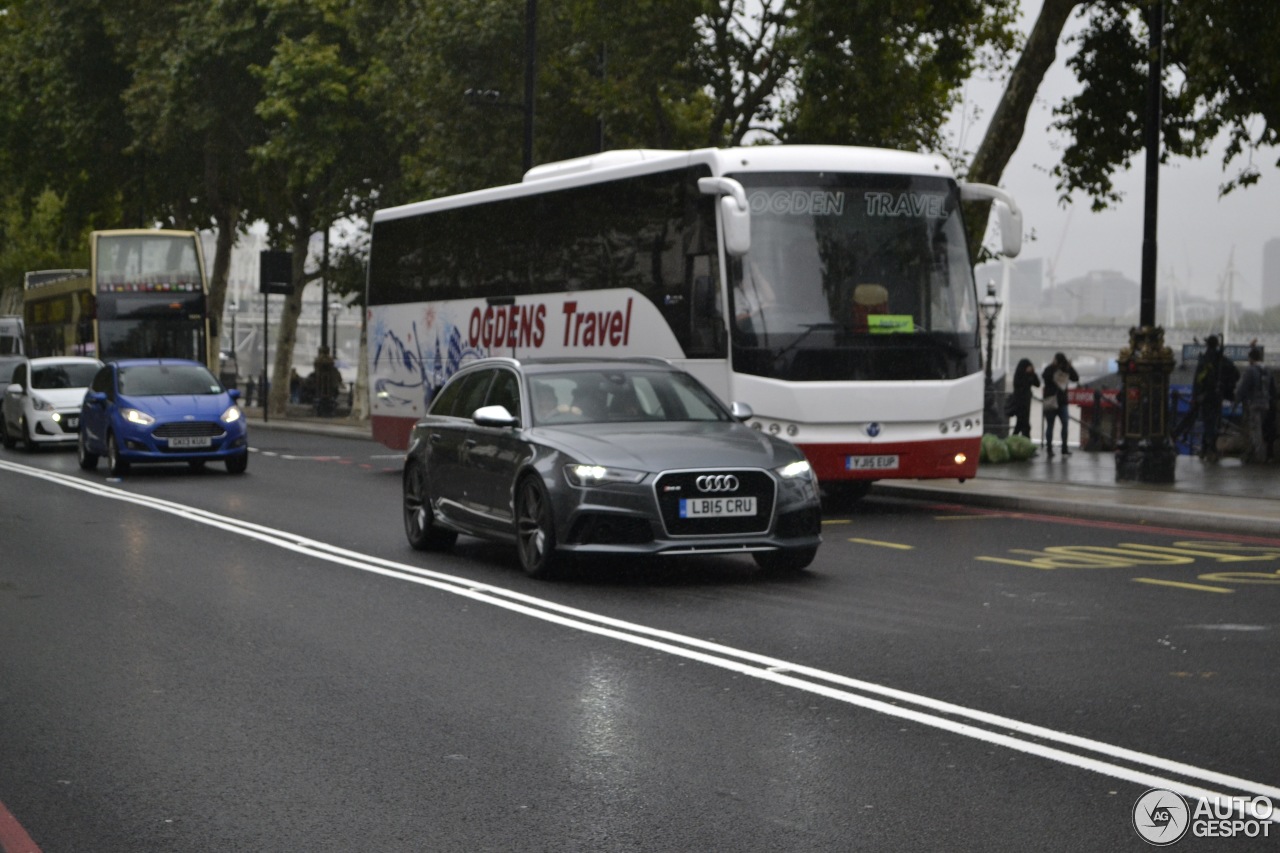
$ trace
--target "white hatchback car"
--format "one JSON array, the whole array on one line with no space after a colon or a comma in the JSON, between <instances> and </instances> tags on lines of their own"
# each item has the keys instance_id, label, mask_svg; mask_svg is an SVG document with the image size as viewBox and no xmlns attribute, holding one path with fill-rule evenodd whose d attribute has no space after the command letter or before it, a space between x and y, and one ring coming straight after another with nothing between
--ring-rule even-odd
<instances>
[{"instance_id":1,"label":"white hatchback car","mask_svg":"<svg viewBox=\"0 0 1280 853\"><path fill-rule=\"evenodd\" d=\"M5 391L0 410L0 440L6 448L11 448L21 439L29 451L43 445L75 444L78 437L81 406L87 389L102 363L93 357L36 357L17 366Z\"/></svg>"}]
</instances>

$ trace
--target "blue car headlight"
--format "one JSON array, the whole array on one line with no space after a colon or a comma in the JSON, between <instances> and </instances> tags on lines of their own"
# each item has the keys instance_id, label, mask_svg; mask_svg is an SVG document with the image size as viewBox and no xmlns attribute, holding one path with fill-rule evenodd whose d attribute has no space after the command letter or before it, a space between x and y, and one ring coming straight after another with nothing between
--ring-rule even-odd
<instances>
[{"instance_id":1,"label":"blue car headlight","mask_svg":"<svg viewBox=\"0 0 1280 853\"><path fill-rule=\"evenodd\" d=\"M597 486L613 483L639 483L646 476L645 472L626 469L587 464L570 464L565 466L565 476L573 486L584 487Z\"/></svg>"},{"instance_id":2,"label":"blue car headlight","mask_svg":"<svg viewBox=\"0 0 1280 853\"><path fill-rule=\"evenodd\" d=\"M800 459L775 469L775 471L783 480L813 480L813 475L812 468L809 462L805 459Z\"/></svg>"},{"instance_id":3,"label":"blue car headlight","mask_svg":"<svg viewBox=\"0 0 1280 853\"><path fill-rule=\"evenodd\" d=\"M155 418L148 414L139 410L131 408L126 408L121 410L121 414L124 419L130 423L142 426L149 426L155 422Z\"/></svg>"},{"instance_id":4,"label":"blue car headlight","mask_svg":"<svg viewBox=\"0 0 1280 853\"><path fill-rule=\"evenodd\" d=\"M233 404L220 415L220 420L228 424L234 423L243 417L241 411L237 405Z\"/></svg>"}]
</instances>

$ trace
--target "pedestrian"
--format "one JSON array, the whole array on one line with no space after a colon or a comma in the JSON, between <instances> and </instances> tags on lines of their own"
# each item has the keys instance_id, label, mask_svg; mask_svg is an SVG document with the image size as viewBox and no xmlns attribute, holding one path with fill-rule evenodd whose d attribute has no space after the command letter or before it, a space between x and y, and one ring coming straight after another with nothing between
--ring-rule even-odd
<instances>
[{"instance_id":1,"label":"pedestrian","mask_svg":"<svg viewBox=\"0 0 1280 853\"><path fill-rule=\"evenodd\" d=\"M289 380L290 396L290 402L295 404L300 402L300 391L302 379L296 368L292 366Z\"/></svg>"},{"instance_id":2,"label":"pedestrian","mask_svg":"<svg viewBox=\"0 0 1280 853\"><path fill-rule=\"evenodd\" d=\"M1211 335L1206 338L1206 348L1199 358L1193 380L1192 397L1192 411L1197 412L1202 422L1202 440L1199 457L1212 462L1218 460L1219 456L1217 447L1223 400L1232 398L1240 374L1233 361L1224 356L1217 335Z\"/></svg>"},{"instance_id":3,"label":"pedestrian","mask_svg":"<svg viewBox=\"0 0 1280 853\"><path fill-rule=\"evenodd\" d=\"M1079 382L1078 374L1063 352L1058 352L1042 374L1044 385L1042 404L1045 421L1045 437L1048 458L1053 458L1053 434L1055 421L1061 420L1061 451L1064 457L1070 455L1068 447L1068 382Z\"/></svg>"},{"instance_id":4,"label":"pedestrian","mask_svg":"<svg viewBox=\"0 0 1280 853\"><path fill-rule=\"evenodd\" d=\"M1032 388L1041 387L1041 381L1031 360L1023 357L1018 363L1013 376L1012 414L1015 418L1014 434L1031 438L1030 418L1032 399Z\"/></svg>"},{"instance_id":5,"label":"pedestrian","mask_svg":"<svg viewBox=\"0 0 1280 853\"><path fill-rule=\"evenodd\" d=\"M313 375L315 379L316 413L320 416L327 417L335 414L337 398L342 381L341 376L327 346L321 346L313 365Z\"/></svg>"},{"instance_id":6,"label":"pedestrian","mask_svg":"<svg viewBox=\"0 0 1280 853\"><path fill-rule=\"evenodd\" d=\"M251 407L254 402L255 395L257 388L257 384L254 377L251 375L248 380L246 386L244 404L247 407Z\"/></svg>"},{"instance_id":7,"label":"pedestrian","mask_svg":"<svg viewBox=\"0 0 1280 853\"><path fill-rule=\"evenodd\" d=\"M1275 399L1276 391L1274 380L1270 373L1262 364L1263 357L1261 349L1255 345L1249 350L1247 367L1242 373L1236 389L1236 401L1243 405L1246 448L1243 461L1247 463L1257 463L1267 461L1268 455L1264 434L1265 422Z\"/></svg>"}]
</instances>

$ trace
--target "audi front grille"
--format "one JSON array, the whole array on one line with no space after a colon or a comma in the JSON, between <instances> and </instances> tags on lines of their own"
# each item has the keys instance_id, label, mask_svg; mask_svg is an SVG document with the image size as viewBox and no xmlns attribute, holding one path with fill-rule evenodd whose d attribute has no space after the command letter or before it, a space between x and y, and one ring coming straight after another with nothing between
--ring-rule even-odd
<instances>
[{"instance_id":1,"label":"audi front grille","mask_svg":"<svg viewBox=\"0 0 1280 853\"><path fill-rule=\"evenodd\" d=\"M741 534L763 534L769 531L776 499L776 483L768 473L758 469L666 472L657 477L654 485L663 523L669 536L719 536ZM755 498L755 513L751 515L692 517L682 514L682 501L695 500L704 498Z\"/></svg>"}]
</instances>

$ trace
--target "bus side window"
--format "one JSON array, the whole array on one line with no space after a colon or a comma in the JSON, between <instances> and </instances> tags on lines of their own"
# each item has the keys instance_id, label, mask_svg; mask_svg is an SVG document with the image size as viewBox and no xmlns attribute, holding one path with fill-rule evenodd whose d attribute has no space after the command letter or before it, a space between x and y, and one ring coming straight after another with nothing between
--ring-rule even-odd
<instances>
[{"instance_id":1,"label":"bus side window","mask_svg":"<svg viewBox=\"0 0 1280 853\"><path fill-rule=\"evenodd\" d=\"M690 292L688 317L690 332L688 354L708 357L726 357L726 338L723 306L717 278L713 273L710 256L698 255L689 258L688 284Z\"/></svg>"}]
</instances>

